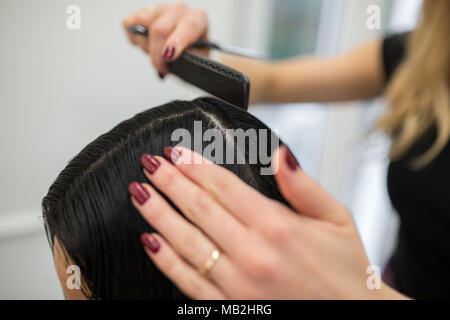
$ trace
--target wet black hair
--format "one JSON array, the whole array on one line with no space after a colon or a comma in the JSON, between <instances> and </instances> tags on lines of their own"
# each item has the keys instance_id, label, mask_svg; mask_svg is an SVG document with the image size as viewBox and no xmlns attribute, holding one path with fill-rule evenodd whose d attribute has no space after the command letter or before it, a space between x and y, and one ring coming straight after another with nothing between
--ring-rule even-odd
<instances>
[{"instance_id":1,"label":"wet black hair","mask_svg":"<svg viewBox=\"0 0 450 320\"><path fill-rule=\"evenodd\" d=\"M174 101L164 105L147 110L121 123L86 146L78 155L74 157L59 175L42 201L43 215L48 239L52 248L56 237L72 263L80 267L82 278L82 291L89 299L183 299L187 298L153 264L144 252L139 238L142 233L155 231L141 216L131 203L128 186L132 181L147 182L140 163L140 157L144 154L162 155L164 147L177 145L178 141L172 141L171 135L174 130L183 128L190 132L194 131L194 121L201 121L202 130L217 128L224 136L224 144L234 145L236 154L242 154L245 160L245 164L222 164L228 169L266 196L287 204L277 186L273 175L262 175L260 170L264 165L259 160L253 164L248 161L250 152L254 152L250 138L245 140L246 150L237 150L240 145L232 142L233 138L227 137L226 129L265 129L269 134L273 132L262 122L247 112L212 98L200 98L193 101ZM266 139L265 144L270 155L276 146L271 139ZM276 135L276 144L283 144ZM203 142L206 146L212 142Z\"/></svg>"}]
</instances>

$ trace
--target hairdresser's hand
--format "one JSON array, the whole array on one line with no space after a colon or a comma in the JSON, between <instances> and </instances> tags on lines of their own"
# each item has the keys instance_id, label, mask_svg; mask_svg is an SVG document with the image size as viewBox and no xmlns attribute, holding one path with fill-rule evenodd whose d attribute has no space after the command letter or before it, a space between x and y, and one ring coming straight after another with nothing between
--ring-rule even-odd
<instances>
[{"instance_id":1,"label":"hairdresser's hand","mask_svg":"<svg viewBox=\"0 0 450 320\"><path fill-rule=\"evenodd\" d=\"M379 299L401 298L401 296L382 283L380 290L368 290L367 283L369 262L349 211L330 196L299 167L286 147L281 147L273 156L273 168L279 168L275 178L283 195L290 203L293 209L265 197L225 169L216 165L187 149L180 148L165 150L166 158L171 158L173 165L161 157L143 156L142 161L147 178L182 211L188 220L184 218L172 208L156 189L146 184L134 183L130 185L133 203L143 216L160 234L143 235L142 240L150 258L184 293L195 299ZM216 248L220 248L221 255L206 277L201 275L197 270L205 265ZM192 164L192 156L202 160L204 164Z\"/></svg>"},{"instance_id":2,"label":"hairdresser's hand","mask_svg":"<svg viewBox=\"0 0 450 320\"><path fill-rule=\"evenodd\" d=\"M167 62L177 59L183 51L186 48L198 40L207 40L208 30L208 21L206 13L202 10L189 8L182 3L174 5L161 4L155 7L146 8L130 15L123 20L123 25L128 35L130 42L140 47L151 56L152 63L159 73L161 77L168 73ZM128 27L135 25L143 25L147 27L149 31L148 37L138 35L134 35L128 32Z\"/></svg>"}]
</instances>

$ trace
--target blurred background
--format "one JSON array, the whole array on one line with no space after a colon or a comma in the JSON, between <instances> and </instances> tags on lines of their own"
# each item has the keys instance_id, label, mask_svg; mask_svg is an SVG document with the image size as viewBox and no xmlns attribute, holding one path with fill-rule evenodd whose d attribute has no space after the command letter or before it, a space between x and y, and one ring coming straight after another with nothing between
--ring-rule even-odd
<instances>
[{"instance_id":1,"label":"blurred background","mask_svg":"<svg viewBox=\"0 0 450 320\"><path fill-rule=\"evenodd\" d=\"M43 229L40 204L50 185L69 160L88 143L120 122L147 108L176 99L192 99L203 94L171 77L161 83L145 54L129 44L121 27L121 19L132 11L159 3L151 0L0 0L0 299L63 299L53 264L52 254ZM343 103L338 106L311 104L298 104L274 106L253 106L250 111L279 132L283 140L288 143L302 164L303 168L334 196L351 209L372 263L383 268L395 242L397 222L386 193L386 178L388 139L381 134L371 134L372 125L384 106L381 100ZM421 3L416 0L190 0L186 4L205 9L209 15L212 39L220 43L247 47L267 52L280 59L302 54L325 56L335 55L373 38L414 28ZM77 5L81 10L81 30L69 30L66 26L68 5ZM381 9L381 29L369 30L366 25L367 7L375 5Z\"/></svg>"}]
</instances>

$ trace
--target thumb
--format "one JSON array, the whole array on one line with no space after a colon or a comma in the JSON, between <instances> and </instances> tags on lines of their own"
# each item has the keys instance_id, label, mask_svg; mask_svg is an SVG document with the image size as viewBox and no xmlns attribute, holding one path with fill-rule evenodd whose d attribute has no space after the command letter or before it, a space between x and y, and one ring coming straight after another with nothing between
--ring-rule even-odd
<instances>
[{"instance_id":1,"label":"thumb","mask_svg":"<svg viewBox=\"0 0 450 320\"><path fill-rule=\"evenodd\" d=\"M342 224L347 222L349 217L348 210L330 195L310 177L302 170L289 148L285 146L281 146L273 154L272 162L275 174L275 178L282 194L295 210L302 214L317 219Z\"/></svg>"}]
</instances>

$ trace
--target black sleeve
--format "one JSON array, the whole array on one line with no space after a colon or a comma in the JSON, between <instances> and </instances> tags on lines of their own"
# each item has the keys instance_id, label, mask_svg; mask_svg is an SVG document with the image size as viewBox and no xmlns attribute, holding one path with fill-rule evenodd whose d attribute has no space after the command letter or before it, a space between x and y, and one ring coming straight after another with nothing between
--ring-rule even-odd
<instances>
[{"instance_id":1,"label":"black sleeve","mask_svg":"<svg viewBox=\"0 0 450 320\"><path fill-rule=\"evenodd\" d=\"M397 34L386 37L383 41L382 52L383 63L385 76L385 83L389 82L392 76L404 58L406 50L407 41L410 33L400 33L402 34Z\"/></svg>"}]
</instances>

